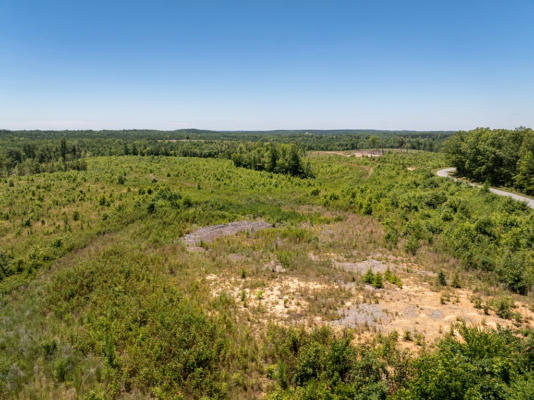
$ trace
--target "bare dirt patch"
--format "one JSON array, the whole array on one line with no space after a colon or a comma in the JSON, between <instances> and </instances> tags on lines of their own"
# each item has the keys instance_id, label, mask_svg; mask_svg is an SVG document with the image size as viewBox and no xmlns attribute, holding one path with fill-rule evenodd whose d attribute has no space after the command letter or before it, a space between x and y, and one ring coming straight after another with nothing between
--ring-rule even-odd
<instances>
[{"instance_id":1,"label":"bare dirt patch","mask_svg":"<svg viewBox=\"0 0 534 400\"><path fill-rule=\"evenodd\" d=\"M386 333L396 331L401 334L408 331L412 337L419 334L428 342L432 342L449 330L459 320L471 325L486 325L494 328L498 326L510 327L517 323L509 319L503 319L490 310L487 314L481 309L477 309L471 301L473 294L471 290L447 288L438 290L430 284L421 280L419 274L402 274L403 284L403 289L386 284L386 288L372 291L374 301L370 302L366 293L370 288L366 287L347 302L344 309L340 310L341 318L333 322L333 326L354 327L360 327L364 325ZM534 314L523 304L517 302L514 311L521 315L521 325L526 326L533 326Z\"/></svg>"},{"instance_id":2,"label":"bare dirt patch","mask_svg":"<svg viewBox=\"0 0 534 400\"><path fill-rule=\"evenodd\" d=\"M253 233L259 230L272 227L272 224L262 221L238 221L225 224L214 225L200 228L184 236L183 241L190 251L197 251L201 249L200 245L204 242L208 243L222 236L234 235L239 232L248 232Z\"/></svg>"},{"instance_id":3,"label":"bare dirt patch","mask_svg":"<svg viewBox=\"0 0 534 400\"><path fill-rule=\"evenodd\" d=\"M534 326L534 313L518 297L510 319L501 318L495 311L496 307L481 307L480 302L474 301L474 291L467 289L438 286L435 271L443 266L440 260L421 260L394 249L390 250L383 248L383 232L381 226L370 218L343 213L343 219L329 224L304 225L314 236L314 241L287 244L286 239L278 236L275 248L265 248L257 242L265 239L251 236L239 244L251 249L245 258L230 253L242 269L240 274L237 264L231 273L223 272L208 279L208 286L213 297L224 293L232 299L247 322L254 326L272 322L283 324L302 324L306 327L329 325L337 329L354 328L355 340L364 340L371 332L398 333L403 345L419 350L422 343L430 344L446 333L460 320L473 325L513 327ZM384 288L376 288L363 282L363 276L370 268L374 274L381 272ZM298 254L297 260L282 264L274 250ZM384 278L388 269L402 282ZM481 304L490 304L495 299L488 294Z\"/></svg>"},{"instance_id":4,"label":"bare dirt patch","mask_svg":"<svg viewBox=\"0 0 534 400\"><path fill-rule=\"evenodd\" d=\"M349 157L353 156L357 158L368 157L378 157L383 155L383 150L375 150L371 149L369 150L359 150L337 151L318 151L313 153L318 154L329 154L342 156Z\"/></svg>"},{"instance_id":5,"label":"bare dirt patch","mask_svg":"<svg viewBox=\"0 0 534 400\"><path fill-rule=\"evenodd\" d=\"M416 152L419 150L397 149L362 149L360 150L355 150L333 151L314 151L309 154L323 155L327 155L329 154L333 155L337 155L345 157L354 157L358 158L369 157L379 157L387 153L411 153Z\"/></svg>"},{"instance_id":6,"label":"bare dirt patch","mask_svg":"<svg viewBox=\"0 0 534 400\"><path fill-rule=\"evenodd\" d=\"M212 295L216 297L224 293L232 298L242 312L247 312L264 322L275 320L280 323L304 323L308 325L321 323L321 317L307 312L311 303L306 299L315 296L330 286L311 281L306 281L292 276L281 276L269 281L257 281L246 279L227 279L221 276L209 275L207 279L212 290Z\"/></svg>"}]
</instances>

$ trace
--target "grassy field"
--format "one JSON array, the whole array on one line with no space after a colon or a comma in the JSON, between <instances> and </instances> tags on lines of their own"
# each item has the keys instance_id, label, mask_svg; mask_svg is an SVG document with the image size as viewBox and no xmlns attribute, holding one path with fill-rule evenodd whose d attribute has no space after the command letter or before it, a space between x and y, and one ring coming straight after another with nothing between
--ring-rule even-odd
<instances>
[{"instance_id":1,"label":"grassy field","mask_svg":"<svg viewBox=\"0 0 534 400\"><path fill-rule=\"evenodd\" d=\"M532 347L534 264L534 215L518 203L432 175L432 170L448 165L440 153L391 153L371 158L315 153L308 158L315 177L306 179L236 167L231 160L172 157L87 157L87 170L12 176L0 181L0 397L28 399L181 398L364 398L502 398L527 399L534 391ZM200 228L235 221L263 221L272 225L261 230L225 235L218 231L190 247L182 238ZM431 367L441 374L442 386L425 372Z\"/></svg>"}]
</instances>

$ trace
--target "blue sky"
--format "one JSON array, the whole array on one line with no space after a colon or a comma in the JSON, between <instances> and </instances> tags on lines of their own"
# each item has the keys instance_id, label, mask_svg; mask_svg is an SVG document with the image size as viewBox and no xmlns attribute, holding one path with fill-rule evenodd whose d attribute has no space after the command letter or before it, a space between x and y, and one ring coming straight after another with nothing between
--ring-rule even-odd
<instances>
[{"instance_id":1,"label":"blue sky","mask_svg":"<svg viewBox=\"0 0 534 400\"><path fill-rule=\"evenodd\" d=\"M169 129L185 128L228 129L368 128L385 129L469 129L477 126L512 127L534 125L534 0L379 1L202 1L56 1L0 0L0 129L99 129L146 128Z\"/></svg>"}]
</instances>

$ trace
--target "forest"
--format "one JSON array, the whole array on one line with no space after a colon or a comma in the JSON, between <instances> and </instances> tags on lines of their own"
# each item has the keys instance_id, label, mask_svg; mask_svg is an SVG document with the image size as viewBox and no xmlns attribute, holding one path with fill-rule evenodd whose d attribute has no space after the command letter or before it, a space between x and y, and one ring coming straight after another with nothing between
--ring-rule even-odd
<instances>
[{"instance_id":1,"label":"forest","mask_svg":"<svg viewBox=\"0 0 534 400\"><path fill-rule=\"evenodd\" d=\"M125 131L14 131L0 130L0 173L5 176L15 172L20 175L43 171L56 171L60 169L83 169L83 163L75 160L88 156L118 155L206 157L215 158L232 158L234 154L252 151L258 156L258 152L268 153L274 146L280 146L276 153L285 154L286 150L296 146L299 152L310 150L332 150L394 148L435 151L441 148L444 139L449 136L450 132L339 131L289 131L259 132L221 132L196 130L162 131L139 130ZM246 155L242 154L239 159L254 169L267 169L257 160L245 160ZM298 174L302 175L304 167L300 168ZM61 151L65 145L69 148ZM284 165L277 169L286 169ZM65 144L67 136L69 143Z\"/></svg>"},{"instance_id":2,"label":"forest","mask_svg":"<svg viewBox=\"0 0 534 400\"><path fill-rule=\"evenodd\" d=\"M468 132L294 131L285 132L129 131L1 131L0 143L0 397L8 399L307 399L491 399L526 400L534 397L534 212L522 203L464 183L435 176L436 170L454 165L461 177L532 193L533 132L529 129L506 130L477 129ZM361 149L381 150L370 155Z\"/></svg>"},{"instance_id":3,"label":"forest","mask_svg":"<svg viewBox=\"0 0 534 400\"><path fill-rule=\"evenodd\" d=\"M488 182L493 185L512 187L528 194L534 194L534 130L525 128L518 128L514 130L480 128L467 132L460 132L450 138L444 148L450 158L452 165L456 167L459 175L480 182Z\"/></svg>"}]
</instances>

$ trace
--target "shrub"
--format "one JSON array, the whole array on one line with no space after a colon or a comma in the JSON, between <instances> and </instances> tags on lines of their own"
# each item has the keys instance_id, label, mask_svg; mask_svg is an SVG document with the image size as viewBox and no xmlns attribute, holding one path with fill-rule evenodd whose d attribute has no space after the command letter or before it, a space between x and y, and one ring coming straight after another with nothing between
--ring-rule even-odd
<instances>
[{"instance_id":1,"label":"shrub","mask_svg":"<svg viewBox=\"0 0 534 400\"><path fill-rule=\"evenodd\" d=\"M438 273L437 277L437 281L438 285L443 286L447 286L447 282L445 273L444 272L440 270Z\"/></svg>"},{"instance_id":2,"label":"shrub","mask_svg":"<svg viewBox=\"0 0 534 400\"><path fill-rule=\"evenodd\" d=\"M377 272L374 276L373 282L372 285L376 288L383 288L383 278L381 273L379 272Z\"/></svg>"},{"instance_id":3,"label":"shrub","mask_svg":"<svg viewBox=\"0 0 534 400\"><path fill-rule=\"evenodd\" d=\"M460 280L459 273L456 271L453 276L452 282L451 285L454 288L461 288L461 284Z\"/></svg>"},{"instance_id":4,"label":"shrub","mask_svg":"<svg viewBox=\"0 0 534 400\"><path fill-rule=\"evenodd\" d=\"M374 282L374 276L373 272L371 268L369 268L363 277L363 282L367 284L372 285Z\"/></svg>"},{"instance_id":5,"label":"shrub","mask_svg":"<svg viewBox=\"0 0 534 400\"><path fill-rule=\"evenodd\" d=\"M496 314L500 317L504 319L510 319L512 316L512 309L514 308L514 304L513 300L509 297L499 297L494 300L494 306Z\"/></svg>"}]
</instances>

